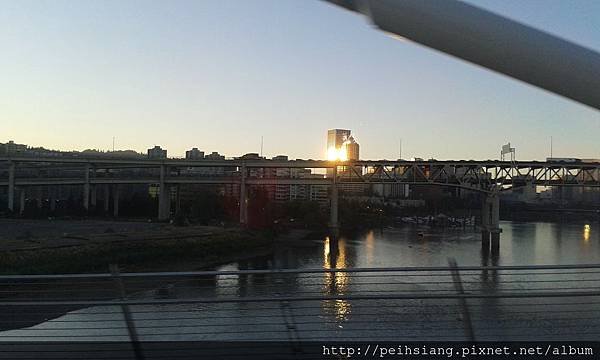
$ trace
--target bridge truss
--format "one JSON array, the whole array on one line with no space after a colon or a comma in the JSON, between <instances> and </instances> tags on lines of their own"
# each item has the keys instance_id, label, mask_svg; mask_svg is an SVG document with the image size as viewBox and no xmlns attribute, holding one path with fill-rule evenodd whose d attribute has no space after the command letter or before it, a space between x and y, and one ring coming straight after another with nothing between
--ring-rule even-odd
<instances>
[{"instance_id":1,"label":"bridge truss","mask_svg":"<svg viewBox=\"0 0 600 360\"><path fill-rule=\"evenodd\" d=\"M337 173L341 182L390 183L424 184L452 186L489 193L495 193L526 185L547 186L571 186L600 187L600 163L560 163L538 162L484 162L454 161L452 162L415 162L385 163L359 162L354 166L343 167L343 171Z\"/></svg>"}]
</instances>

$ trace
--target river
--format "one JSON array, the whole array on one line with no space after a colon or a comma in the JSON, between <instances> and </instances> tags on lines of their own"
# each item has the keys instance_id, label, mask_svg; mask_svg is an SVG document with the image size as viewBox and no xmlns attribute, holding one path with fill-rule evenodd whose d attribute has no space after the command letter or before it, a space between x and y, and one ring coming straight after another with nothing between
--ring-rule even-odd
<instances>
[{"instance_id":1,"label":"river","mask_svg":"<svg viewBox=\"0 0 600 360\"><path fill-rule=\"evenodd\" d=\"M492 259L481 254L481 237L479 232L471 228L464 229L438 228L407 226L406 227L369 231L353 238L340 237L339 249L340 255L335 264L339 268L429 266L448 266L448 258L454 258L459 265L483 265ZM495 260L498 265L527 265L600 263L600 227L597 223L583 224L567 224L536 222L515 222L505 221L500 223L502 230L499 256ZM323 267L326 242L318 240L312 242L288 244L281 244L272 255L226 265L220 269L313 268Z\"/></svg>"},{"instance_id":2,"label":"river","mask_svg":"<svg viewBox=\"0 0 600 360\"><path fill-rule=\"evenodd\" d=\"M320 300L169 304L130 306L141 340L251 340L324 339L465 340L467 321L457 299L349 300ZM448 266L448 258L454 258L459 265L531 265L600 263L600 227L598 223L574 224L502 222L500 250L496 256L482 251L480 233L473 229L445 229L411 226L366 232L351 238L342 237L335 243L326 238L279 243L272 254L219 266L218 270L412 267L425 266ZM191 298L224 299L273 296L357 296L377 294L455 293L455 288L448 271L442 274L420 273L380 273L368 275L336 272L298 275L217 275L202 279L180 279L168 284L166 292L148 291L132 294L132 299L186 299ZM507 339L522 340L573 340L596 339L600 331L600 304L595 297L586 296L578 298L494 298L470 299L468 303L472 325L479 340ZM128 340L120 308L115 306L93 306L73 311L29 328L0 332L0 340L31 339L56 340ZM502 271L463 272L462 279L466 292L493 294L497 292L554 291L599 289L600 280L597 269L589 272L569 271L516 274Z\"/></svg>"}]
</instances>

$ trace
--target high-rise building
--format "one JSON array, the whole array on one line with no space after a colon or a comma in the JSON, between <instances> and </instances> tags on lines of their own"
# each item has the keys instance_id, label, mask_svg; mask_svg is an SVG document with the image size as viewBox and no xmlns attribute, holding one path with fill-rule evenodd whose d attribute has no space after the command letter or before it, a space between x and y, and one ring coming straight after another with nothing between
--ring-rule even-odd
<instances>
[{"instance_id":1,"label":"high-rise building","mask_svg":"<svg viewBox=\"0 0 600 360\"><path fill-rule=\"evenodd\" d=\"M327 144L327 156L328 160L345 160L346 158L344 149L344 145L346 141L348 141L351 135L351 130L341 129L328 129Z\"/></svg>"},{"instance_id":2,"label":"high-rise building","mask_svg":"<svg viewBox=\"0 0 600 360\"><path fill-rule=\"evenodd\" d=\"M332 129L328 130L327 151L327 156L328 160L359 160L359 145L351 135L351 130L341 129Z\"/></svg>"},{"instance_id":3,"label":"high-rise building","mask_svg":"<svg viewBox=\"0 0 600 360\"><path fill-rule=\"evenodd\" d=\"M199 160L204 159L204 152L199 150L199 149L194 147L190 150L186 151L186 153L185 158L188 160Z\"/></svg>"},{"instance_id":4,"label":"high-rise building","mask_svg":"<svg viewBox=\"0 0 600 360\"><path fill-rule=\"evenodd\" d=\"M359 160L359 145L351 135L348 140L346 142L344 146L346 151L346 156L347 160Z\"/></svg>"},{"instance_id":5,"label":"high-rise building","mask_svg":"<svg viewBox=\"0 0 600 360\"><path fill-rule=\"evenodd\" d=\"M355 161L360 159L360 149L359 145L351 134L351 130L343 129L333 129L328 130L327 155L327 160ZM351 194L361 194L367 192L367 186L363 183L345 184L341 184L339 187L343 192ZM345 176L350 175L355 172L359 174L363 172L360 166L353 167L347 166L339 166L337 169L338 176ZM333 172L331 168L326 170L327 177L333 176Z\"/></svg>"},{"instance_id":6,"label":"high-rise building","mask_svg":"<svg viewBox=\"0 0 600 360\"><path fill-rule=\"evenodd\" d=\"M166 159L167 157L167 150L163 149L159 146L154 146L154 148L148 149L147 152L148 159Z\"/></svg>"},{"instance_id":7,"label":"high-rise building","mask_svg":"<svg viewBox=\"0 0 600 360\"><path fill-rule=\"evenodd\" d=\"M332 147L336 148L340 148L343 144L346 141L350 138L351 134L351 130L343 129L332 129L328 130L328 143L327 141L328 148Z\"/></svg>"}]
</instances>

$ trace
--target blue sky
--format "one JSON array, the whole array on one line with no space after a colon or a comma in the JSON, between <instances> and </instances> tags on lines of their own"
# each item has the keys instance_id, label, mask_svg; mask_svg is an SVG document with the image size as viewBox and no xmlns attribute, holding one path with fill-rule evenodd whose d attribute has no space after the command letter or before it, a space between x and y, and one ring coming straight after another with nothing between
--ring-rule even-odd
<instances>
[{"instance_id":1,"label":"blue sky","mask_svg":"<svg viewBox=\"0 0 600 360\"><path fill-rule=\"evenodd\" d=\"M326 129L336 127L353 129L363 158L398 158L400 137L403 143L403 157L450 159L495 159L502 144L509 140L517 150L517 159L542 159L549 155L549 137L554 136L554 156L600 158L600 112L407 41L398 41L371 27L362 17L317 0L153 1L27 1L0 0L0 99L1 143L9 140L59 149L111 148L114 135L117 148L142 151L156 144L168 149L171 156L181 156L191 147L233 155L259 151L263 135L265 155L287 154L294 158L325 158ZM475 4L600 51L600 2L593 0L471 1Z\"/></svg>"}]
</instances>

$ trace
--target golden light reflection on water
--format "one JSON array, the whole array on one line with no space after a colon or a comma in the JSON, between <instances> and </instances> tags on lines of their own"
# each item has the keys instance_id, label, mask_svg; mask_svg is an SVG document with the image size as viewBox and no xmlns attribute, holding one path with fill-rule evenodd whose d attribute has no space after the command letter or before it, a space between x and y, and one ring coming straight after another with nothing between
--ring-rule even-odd
<instances>
[{"instance_id":1,"label":"golden light reflection on water","mask_svg":"<svg viewBox=\"0 0 600 360\"><path fill-rule=\"evenodd\" d=\"M345 239L333 240L328 237L324 240L323 259L323 268L328 269L347 268L346 251L346 244ZM348 273L344 272L333 272L329 273L324 273L324 295L328 296L337 295L343 295L347 292L349 281ZM351 312L351 305L349 301L340 299L335 300L324 300L322 303L322 308L325 313L332 314L337 321L347 321Z\"/></svg>"},{"instance_id":2,"label":"golden light reflection on water","mask_svg":"<svg viewBox=\"0 0 600 360\"><path fill-rule=\"evenodd\" d=\"M587 242L590 240L591 226L592 225L587 224L585 225L584 226L583 235L583 239L586 243Z\"/></svg>"}]
</instances>

